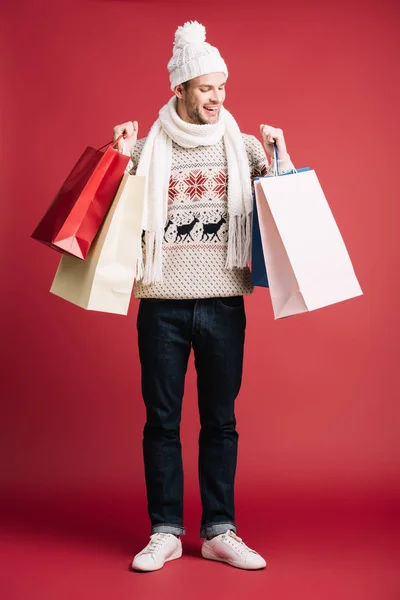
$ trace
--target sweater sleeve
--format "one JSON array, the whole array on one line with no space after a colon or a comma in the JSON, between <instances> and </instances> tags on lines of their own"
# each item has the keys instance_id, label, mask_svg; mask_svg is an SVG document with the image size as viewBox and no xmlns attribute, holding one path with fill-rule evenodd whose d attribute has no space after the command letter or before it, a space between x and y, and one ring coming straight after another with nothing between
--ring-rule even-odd
<instances>
[{"instance_id":1,"label":"sweater sleeve","mask_svg":"<svg viewBox=\"0 0 400 600\"><path fill-rule=\"evenodd\" d=\"M125 170L126 173L130 173L132 175L136 175L137 168L144 145L146 138L143 138L136 141L135 145L130 153L130 160Z\"/></svg>"}]
</instances>

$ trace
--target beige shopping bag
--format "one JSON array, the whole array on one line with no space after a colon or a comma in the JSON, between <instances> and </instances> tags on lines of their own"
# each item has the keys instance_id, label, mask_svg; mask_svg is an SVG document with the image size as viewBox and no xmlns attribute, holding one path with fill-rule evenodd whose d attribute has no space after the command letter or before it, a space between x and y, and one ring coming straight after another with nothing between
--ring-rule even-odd
<instances>
[{"instance_id":1,"label":"beige shopping bag","mask_svg":"<svg viewBox=\"0 0 400 600\"><path fill-rule=\"evenodd\" d=\"M341 235L314 170L306 170L287 175L261 178L255 181L255 190L261 237L275 319L310 311L361 295L362 291L357 279L349 256Z\"/></svg>"},{"instance_id":2,"label":"beige shopping bag","mask_svg":"<svg viewBox=\"0 0 400 600\"><path fill-rule=\"evenodd\" d=\"M113 202L85 260L66 255L62 257L50 291L54 294L85 309L125 315L127 314L136 272L137 263L140 250L141 240L145 177L135 176L125 173Z\"/></svg>"}]
</instances>

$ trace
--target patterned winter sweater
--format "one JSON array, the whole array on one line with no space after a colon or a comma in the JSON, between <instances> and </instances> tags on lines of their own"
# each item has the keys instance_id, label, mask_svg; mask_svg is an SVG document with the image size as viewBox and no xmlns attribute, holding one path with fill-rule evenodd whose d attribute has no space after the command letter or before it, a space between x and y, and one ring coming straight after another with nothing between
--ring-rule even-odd
<instances>
[{"instance_id":1,"label":"patterned winter sweater","mask_svg":"<svg viewBox=\"0 0 400 600\"><path fill-rule=\"evenodd\" d=\"M190 299L212 297L222 297L251 294L253 289L249 267L226 269L228 225L229 221L227 197L227 162L224 144L223 139L215 145L188 149L182 147L173 142L171 174L170 178L168 211L163 242L163 282L144 285L141 280L134 285L134 294L136 298ZM273 174L273 160L269 166L262 144L253 136L242 133L247 153L251 178ZM138 163L146 138L137 141L131 155L131 161L127 167L135 175ZM289 159L278 160L279 172L288 172L293 168Z\"/></svg>"}]
</instances>

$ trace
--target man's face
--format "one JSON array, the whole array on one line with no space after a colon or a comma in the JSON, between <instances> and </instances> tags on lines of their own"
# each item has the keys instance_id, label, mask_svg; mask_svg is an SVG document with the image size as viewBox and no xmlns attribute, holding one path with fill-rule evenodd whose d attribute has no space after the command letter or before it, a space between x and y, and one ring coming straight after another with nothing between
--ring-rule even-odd
<instances>
[{"instance_id":1,"label":"man's face","mask_svg":"<svg viewBox=\"0 0 400 600\"><path fill-rule=\"evenodd\" d=\"M225 99L226 94L225 90L226 78L223 73L212 73L195 78L191 80L189 88L185 90L184 86L180 85L175 88L175 93L178 98L177 112L182 119L187 122L197 124L214 124L218 122L221 107Z\"/></svg>"}]
</instances>

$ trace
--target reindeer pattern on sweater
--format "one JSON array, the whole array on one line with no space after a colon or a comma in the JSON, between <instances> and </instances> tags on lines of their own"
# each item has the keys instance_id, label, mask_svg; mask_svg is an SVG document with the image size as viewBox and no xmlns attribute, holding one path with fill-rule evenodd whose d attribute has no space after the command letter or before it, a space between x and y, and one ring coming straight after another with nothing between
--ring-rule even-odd
<instances>
[{"instance_id":1,"label":"reindeer pattern on sweater","mask_svg":"<svg viewBox=\"0 0 400 600\"><path fill-rule=\"evenodd\" d=\"M163 250L163 282L144 285L142 281L136 282L134 292L136 298L159 298L180 299L246 295L252 293L253 289L249 268L225 269L229 224L227 193L228 171L223 139L215 145L186 149L173 142L172 147L172 165L169 186L167 220L164 227ZM249 162L249 173L252 178L271 174L273 166L269 164L262 145L254 136L242 134ZM128 168L132 174L136 173L137 166L146 138L137 141L133 150ZM291 163L286 165L279 163L280 172L291 169Z\"/></svg>"}]
</instances>

